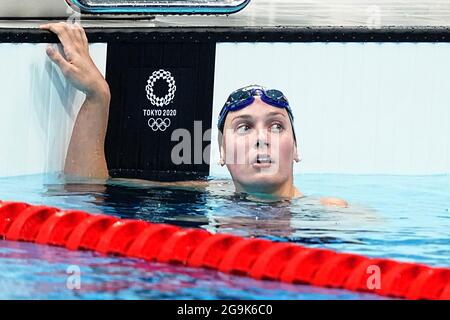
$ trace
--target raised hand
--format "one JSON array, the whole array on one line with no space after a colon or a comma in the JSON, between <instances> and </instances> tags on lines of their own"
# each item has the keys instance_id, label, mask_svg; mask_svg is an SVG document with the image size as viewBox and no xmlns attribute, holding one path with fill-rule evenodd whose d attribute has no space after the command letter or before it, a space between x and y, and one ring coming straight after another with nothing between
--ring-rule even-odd
<instances>
[{"instance_id":1,"label":"raised hand","mask_svg":"<svg viewBox=\"0 0 450 320\"><path fill-rule=\"evenodd\" d=\"M61 42L63 49L61 53L54 45L47 48L47 54L52 61L57 64L66 78L79 90L84 92L89 97L101 98L109 94L109 89L105 80L93 61L89 53L88 41L84 29L78 24L71 24L63 22L42 25L40 28L51 31L56 34Z\"/></svg>"},{"instance_id":2,"label":"raised hand","mask_svg":"<svg viewBox=\"0 0 450 320\"><path fill-rule=\"evenodd\" d=\"M47 53L50 59L57 64L66 78L78 89L86 93L86 98L77 116L67 154L64 171L66 175L71 176L91 178L108 178L108 172L104 150L104 145L109 111L110 95L109 86L96 66L90 56L87 37L82 27L77 24L70 24L61 22L43 25L39 28L54 32L60 40L63 48L61 53L56 47L48 46Z\"/></svg>"}]
</instances>

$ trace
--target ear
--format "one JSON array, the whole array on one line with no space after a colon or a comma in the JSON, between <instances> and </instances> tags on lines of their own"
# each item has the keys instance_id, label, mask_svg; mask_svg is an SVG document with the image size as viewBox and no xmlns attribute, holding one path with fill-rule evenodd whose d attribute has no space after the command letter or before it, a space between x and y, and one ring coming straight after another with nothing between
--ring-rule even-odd
<instances>
[{"instance_id":1,"label":"ear","mask_svg":"<svg viewBox=\"0 0 450 320\"><path fill-rule=\"evenodd\" d=\"M225 159L225 149L223 143L223 141L220 146L220 156L219 165L224 166L226 164Z\"/></svg>"},{"instance_id":2,"label":"ear","mask_svg":"<svg viewBox=\"0 0 450 320\"><path fill-rule=\"evenodd\" d=\"M295 143L294 147L294 151L293 149L294 158L293 156L295 162L297 162L297 163L301 161L301 158L299 157L297 145Z\"/></svg>"}]
</instances>

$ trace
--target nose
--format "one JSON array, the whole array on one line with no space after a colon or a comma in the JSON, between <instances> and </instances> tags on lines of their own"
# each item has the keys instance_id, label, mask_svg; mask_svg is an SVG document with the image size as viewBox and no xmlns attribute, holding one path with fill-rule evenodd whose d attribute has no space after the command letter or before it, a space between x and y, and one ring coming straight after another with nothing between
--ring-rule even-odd
<instances>
[{"instance_id":1,"label":"nose","mask_svg":"<svg viewBox=\"0 0 450 320\"><path fill-rule=\"evenodd\" d=\"M268 135L268 131L265 129L259 129L258 132L256 143L256 147L259 148L264 147L268 147L269 145Z\"/></svg>"},{"instance_id":2,"label":"nose","mask_svg":"<svg viewBox=\"0 0 450 320\"><path fill-rule=\"evenodd\" d=\"M266 141L260 140L259 137L256 144L256 148L257 146L258 148L264 146L264 147L268 147L269 145L270 144Z\"/></svg>"}]
</instances>

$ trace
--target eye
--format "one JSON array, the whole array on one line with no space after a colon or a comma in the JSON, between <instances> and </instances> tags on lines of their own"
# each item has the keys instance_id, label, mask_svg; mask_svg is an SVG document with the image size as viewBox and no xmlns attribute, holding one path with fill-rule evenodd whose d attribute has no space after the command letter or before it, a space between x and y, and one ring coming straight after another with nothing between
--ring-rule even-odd
<instances>
[{"instance_id":1,"label":"eye","mask_svg":"<svg viewBox=\"0 0 450 320\"><path fill-rule=\"evenodd\" d=\"M236 132L239 134L243 134L248 133L249 129L250 131L250 126L249 126L246 124L242 124L237 127Z\"/></svg>"},{"instance_id":2,"label":"eye","mask_svg":"<svg viewBox=\"0 0 450 320\"><path fill-rule=\"evenodd\" d=\"M278 133L282 131L283 130L283 126L281 124L277 123L275 124L274 124L270 127L270 131L276 133Z\"/></svg>"}]
</instances>

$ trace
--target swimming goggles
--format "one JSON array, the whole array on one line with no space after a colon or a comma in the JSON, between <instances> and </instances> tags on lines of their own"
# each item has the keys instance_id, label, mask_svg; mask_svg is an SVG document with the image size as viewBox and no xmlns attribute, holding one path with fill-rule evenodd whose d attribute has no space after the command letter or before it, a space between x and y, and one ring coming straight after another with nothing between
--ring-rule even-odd
<instances>
[{"instance_id":1,"label":"swimming goggles","mask_svg":"<svg viewBox=\"0 0 450 320\"><path fill-rule=\"evenodd\" d=\"M259 96L263 102L276 107L286 109L290 118L291 122L293 122L293 114L287 99L281 91L274 89L266 89L262 86L252 85L237 90L230 94L227 101L223 107L219 115L218 126L219 130L223 131L225 120L228 112L232 111L236 111L244 108L252 104L255 100L255 96Z\"/></svg>"}]
</instances>

